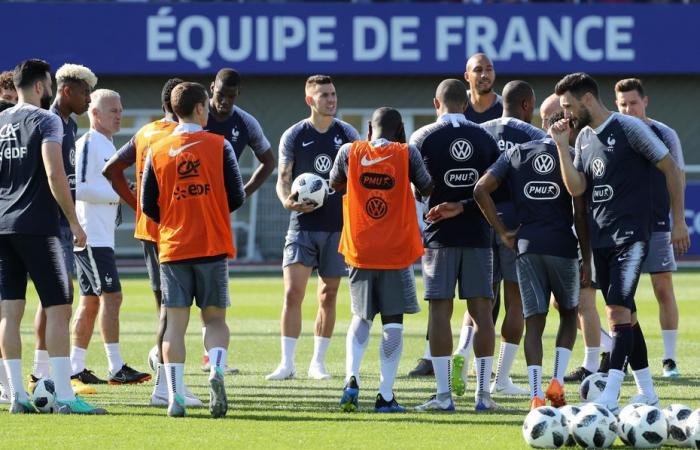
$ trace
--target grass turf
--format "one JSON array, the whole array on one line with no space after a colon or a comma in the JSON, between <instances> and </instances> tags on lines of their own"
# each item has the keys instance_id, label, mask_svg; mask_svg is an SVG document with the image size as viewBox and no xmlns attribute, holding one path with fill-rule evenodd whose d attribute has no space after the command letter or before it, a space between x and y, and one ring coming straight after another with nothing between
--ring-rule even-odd
<instances>
[{"instance_id":1,"label":"grass turf","mask_svg":"<svg viewBox=\"0 0 700 450\"><path fill-rule=\"evenodd\" d=\"M346 332L350 316L347 283L343 281L339 299L336 333L327 355L327 368L335 377L328 381L310 381L305 376L313 348L313 326L316 310L314 281L309 284L303 309L304 325L296 356L298 379L284 382L266 382L263 377L275 368L279 360L279 317L283 289L281 277L240 278L233 276L230 285L232 304L228 321L231 331L229 363L240 368L242 374L226 378L230 406L228 416L223 420L210 419L207 409L189 409L186 419L167 419L165 409L147 406L152 387L150 383L133 386L99 386L97 395L87 396L87 401L108 408L108 417L53 416L11 416L6 414L7 406L0 407L0 442L4 448L52 448L58 445L73 448L182 448L188 447L343 448L391 447L396 448L526 448L521 435L521 426L528 407L527 399L497 398L504 409L496 413L476 414L473 410L474 377L470 377L465 397L456 397L457 413L448 415L416 413L382 415L371 413L378 383L378 351L380 323L375 324L364 360L359 412L352 414L342 413L338 408L343 382ZM700 320L699 287L700 273L679 273L674 278L681 316L678 362L682 378L670 381L660 377L662 349L656 306L648 276L644 276L637 291L640 317L648 342L651 368L663 405L682 402L693 408L700 408L700 332L695 326ZM146 356L153 344L156 321L155 309L146 279L123 279L124 299L121 324L121 340L124 359L137 369L147 370ZM423 353L428 306L423 303L423 312L406 318L404 350L395 389L398 401L408 408L423 402L434 392L434 378L410 379L404 377ZM201 330L197 312L194 308L187 338L186 384L204 400L208 399L207 376L199 370L201 355ZM37 301L36 293L31 290L22 329L24 342L23 355L25 376L29 373L33 352L33 315ZM100 336L96 331L87 356L87 366L101 376L106 375L106 360ZM554 336L558 320L554 310L545 333L545 380L551 375ZM528 385L522 349L513 368L513 379L520 386ZM582 359L582 341L579 335L569 368L578 366ZM459 301L453 320L453 333L457 334L465 305ZM634 394L634 384L628 376L623 389L622 402ZM569 400L577 399L577 386L567 385ZM417 292L423 292L420 278Z\"/></svg>"}]
</instances>

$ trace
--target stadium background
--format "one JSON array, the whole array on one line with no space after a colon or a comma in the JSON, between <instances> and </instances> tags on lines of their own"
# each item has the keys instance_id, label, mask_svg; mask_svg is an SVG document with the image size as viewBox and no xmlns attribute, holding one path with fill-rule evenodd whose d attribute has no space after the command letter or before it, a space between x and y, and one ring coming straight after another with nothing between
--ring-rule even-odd
<instances>
[{"instance_id":1,"label":"stadium background","mask_svg":"<svg viewBox=\"0 0 700 450\"><path fill-rule=\"evenodd\" d=\"M63 62L82 63L92 68L99 77L98 87L119 91L125 111L121 131L114 139L118 148L144 123L160 117L159 94L165 79L176 76L209 85L219 67L235 67L244 76L241 92L236 104L257 117L276 154L280 136L287 127L308 115L302 84L309 73L333 74L339 98L338 114L365 135L367 118L377 106L391 106L401 109L408 132L435 120L432 99L436 85L445 77L463 78L464 64L472 50L489 50L469 41L471 28L476 34L497 30L493 44L500 56L494 58L497 93L508 80L525 79L535 88L538 104L551 92L556 81L566 72L586 71L596 76L605 105L614 110L613 85L620 77L640 76L650 99L648 115L675 128L680 136L688 169L687 216L696 255L700 255L700 186L691 182L700 179L700 157L694 144L700 140L700 123L698 119L700 64L687 37L700 15L700 5L583 4L575 5L476 5L448 4L430 5L413 3L351 4L287 3L270 5L229 3L151 4L98 3L0 4L1 10L18 18L5 24L6 36L21 33L27 19L38 14L60 18L39 32L34 30L32 42L4 47L2 68L8 69L21 59L36 57L47 59L56 70ZM239 251L237 269L277 267L289 218L275 195L276 172L233 218ZM265 21L269 38L255 40L249 56L234 62L225 60L220 53L221 18L229 18L229 48L241 48L238 32L247 30L244 20L251 20L255 34ZM124 207L124 223L118 228L117 251L124 271L143 270L139 247L133 237L133 212ZM217 39L216 49L188 58L182 48L205 49L209 39ZM240 162L246 179L257 162L247 150ZM357 45L379 52L373 61L363 60ZM311 29L311 22L319 17L333 18L321 28ZM358 42L357 20L365 20L364 42ZM440 37L438 21L452 27ZM325 32L333 42L311 41ZM165 25L153 32L154 20L165 19ZM559 26L556 37L543 21ZM80 117L81 134L88 125L87 117ZM267 43L261 62L259 42ZM329 49L337 49L335 59L328 55ZM692 253L684 263L695 264ZM556 40L571 45L557 48ZM542 39L550 38L549 45L542 46Z\"/></svg>"}]
</instances>

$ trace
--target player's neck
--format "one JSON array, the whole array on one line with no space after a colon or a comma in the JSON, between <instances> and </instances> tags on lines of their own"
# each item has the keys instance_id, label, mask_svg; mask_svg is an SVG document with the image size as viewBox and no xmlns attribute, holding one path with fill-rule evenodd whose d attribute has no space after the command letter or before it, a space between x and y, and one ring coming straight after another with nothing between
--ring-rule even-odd
<instances>
[{"instance_id":1,"label":"player's neck","mask_svg":"<svg viewBox=\"0 0 700 450\"><path fill-rule=\"evenodd\" d=\"M327 131L330 127L332 123L334 118L333 116L323 115L316 113L312 111L311 116L310 114L309 120L313 126L318 132L323 133Z\"/></svg>"},{"instance_id":2,"label":"player's neck","mask_svg":"<svg viewBox=\"0 0 700 450\"><path fill-rule=\"evenodd\" d=\"M91 125L91 129L92 129L98 132L106 137L107 139L112 140L112 132L99 124L100 123L96 123Z\"/></svg>"},{"instance_id":3,"label":"player's neck","mask_svg":"<svg viewBox=\"0 0 700 450\"><path fill-rule=\"evenodd\" d=\"M596 129L608 119L612 113L603 106L599 104L599 106L592 108L590 112L591 116L591 125L590 123L591 128Z\"/></svg>"},{"instance_id":4,"label":"player's neck","mask_svg":"<svg viewBox=\"0 0 700 450\"><path fill-rule=\"evenodd\" d=\"M481 94L475 89L470 89L470 105L475 111L480 113L485 111L491 107L496 100L497 97L495 92L492 90L487 93Z\"/></svg>"},{"instance_id":5,"label":"player's neck","mask_svg":"<svg viewBox=\"0 0 700 450\"><path fill-rule=\"evenodd\" d=\"M58 96L55 101L56 106L57 105L60 115L64 122L67 121L71 114L71 110L68 106L64 104L63 98L62 96Z\"/></svg>"},{"instance_id":6,"label":"player's neck","mask_svg":"<svg viewBox=\"0 0 700 450\"><path fill-rule=\"evenodd\" d=\"M527 122L525 119L523 114L519 112L515 112L508 110L505 107L502 116L502 118L513 118L522 121Z\"/></svg>"}]
</instances>

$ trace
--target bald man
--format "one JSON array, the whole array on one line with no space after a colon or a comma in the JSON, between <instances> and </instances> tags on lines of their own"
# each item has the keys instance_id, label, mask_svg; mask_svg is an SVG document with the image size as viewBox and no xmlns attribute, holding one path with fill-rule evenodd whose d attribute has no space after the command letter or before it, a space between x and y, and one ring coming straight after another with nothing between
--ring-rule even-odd
<instances>
[{"instance_id":1,"label":"bald man","mask_svg":"<svg viewBox=\"0 0 700 450\"><path fill-rule=\"evenodd\" d=\"M543 101L540 107L541 126L544 131L548 129L549 120L551 116L558 112L563 111L560 105L559 101L559 97L555 94L551 94Z\"/></svg>"},{"instance_id":2,"label":"bald man","mask_svg":"<svg viewBox=\"0 0 700 450\"><path fill-rule=\"evenodd\" d=\"M496 76L494 67L492 62L488 56L482 53L477 53L469 58L466 64L466 70L463 77L469 86L467 107L464 113L466 118L471 121L479 124L494 119L501 117L503 110L503 105L501 96L494 92L493 87Z\"/></svg>"}]
</instances>

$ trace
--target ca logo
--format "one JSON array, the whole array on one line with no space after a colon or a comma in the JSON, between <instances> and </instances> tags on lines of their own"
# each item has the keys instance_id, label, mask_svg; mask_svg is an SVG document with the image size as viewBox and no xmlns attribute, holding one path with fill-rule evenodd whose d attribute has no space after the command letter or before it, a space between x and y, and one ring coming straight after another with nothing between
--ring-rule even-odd
<instances>
[{"instance_id":1,"label":"ca logo","mask_svg":"<svg viewBox=\"0 0 700 450\"><path fill-rule=\"evenodd\" d=\"M453 158L457 161L466 161L471 157L473 153L473 149L471 143L465 139L460 139L453 141L450 145L450 153Z\"/></svg>"},{"instance_id":2,"label":"ca logo","mask_svg":"<svg viewBox=\"0 0 700 450\"><path fill-rule=\"evenodd\" d=\"M331 157L326 154L320 154L315 158L314 163L314 167L317 172L323 174L327 173L331 170L332 162Z\"/></svg>"},{"instance_id":3,"label":"ca logo","mask_svg":"<svg viewBox=\"0 0 700 450\"><path fill-rule=\"evenodd\" d=\"M605 165L604 161L600 158L595 158L591 163L591 167L594 178L602 178L605 173Z\"/></svg>"},{"instance_id":4,"label":"ca logo","mask_svg":"<svg viewBox=\"0 0 700 450\"><path fill-rule=\"evenodd\" d=\"M554 158L550 155L545 153L537 156L533 161L533 167L536 172L542 175L545 175L550 173L554 170L555 164Z\"/></svg>"},{"instance_id":5,"label":"ca logo","mask_svg":"<svg viewBox=\"0 0 700 450\"><path fill-rule=\"evenodd\" d=\"M388 206L384 200L378 197L371 197L366 204L366 211L369 216L374 219L380 219L385 216L388 210Z\"/></svg>"}]
</instances>

